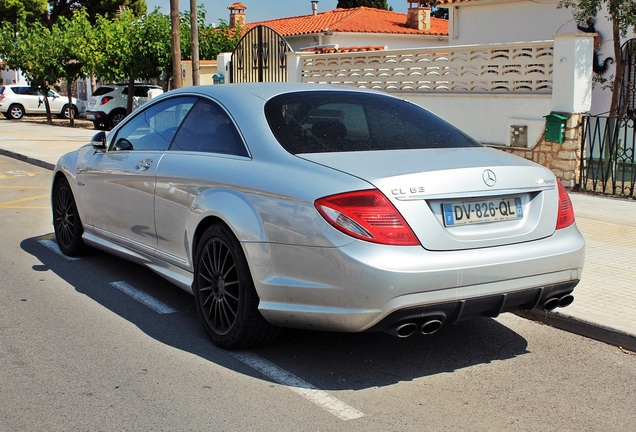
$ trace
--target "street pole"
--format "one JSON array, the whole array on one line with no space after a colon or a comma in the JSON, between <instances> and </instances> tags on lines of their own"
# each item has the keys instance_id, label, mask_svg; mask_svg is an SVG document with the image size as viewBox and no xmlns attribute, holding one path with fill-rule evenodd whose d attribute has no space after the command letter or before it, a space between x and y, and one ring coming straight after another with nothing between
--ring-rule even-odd
<instances>
[{"instance_id":1,"label":"street pole","mask_svg":"<svg viewBox=\"0 0 636 432\"><path fill-rule=\"evenodd\" d=\"M200 85L200 71L199 48L198 19L197 0L190 0L191 29L191 35L192 43L191 47L192 55L192 78L194 87Z\"/></svg>"},{"instance_id":2,"label":"street pole","mask_svg":"<svg viewBox=\"0 0 636 432\"><path fill-rule=\"evenodd\" d=\"M179 0L170 0L171 20L172 45L173 83L173 88L177 89L182 87L181 70L181 61L180 38L180 31L179 24L180 26L179 11Z\"/></svg>"}]
</instances>

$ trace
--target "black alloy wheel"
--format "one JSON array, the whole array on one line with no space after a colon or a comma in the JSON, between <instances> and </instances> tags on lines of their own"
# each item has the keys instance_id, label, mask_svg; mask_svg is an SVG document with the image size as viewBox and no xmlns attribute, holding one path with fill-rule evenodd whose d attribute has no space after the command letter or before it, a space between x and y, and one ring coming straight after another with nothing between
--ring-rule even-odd
<instances>
[{"instance_id":1,"label":"black alloy wheel","mask_svg":"<svg viewBox=\"0 0 636 432\"><path fill-rule=\"evenodd\" d=\"M221 347L231 349L259 345L272 341L278 334L278 329L266 321L258 310L258 299L247 263L239 242L225 225L212 225L203 234L196 252L195 273L193 288L197 310L206 331L214 343Z\"/></svg>"},{"instance_id":2,"label":"black alloy wheel","mask_svg":"<svg viewBox=\"0 0 636 432\"><path fill-rule=\"evenodd\" d=\"M84 254L87 248L82 238L83 230L82 224L70 186L68 182L64 177L56 181L53 190L53 216L54 230L57 243L60 249L65 255L72 256L76 256Z\"/></svg>"}]
</instances>

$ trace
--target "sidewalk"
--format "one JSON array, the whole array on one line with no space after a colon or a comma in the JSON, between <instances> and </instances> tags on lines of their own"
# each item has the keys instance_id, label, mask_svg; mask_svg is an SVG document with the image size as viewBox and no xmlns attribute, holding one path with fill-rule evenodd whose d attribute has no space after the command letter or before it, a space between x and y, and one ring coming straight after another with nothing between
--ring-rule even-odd
<instances>
[{"instance_id":1,"label":"sidewalk","mask_svg":"<svg viewBox=\"0 0 636 432\"><path fill-rule=\"evenodd\" d=\"M577 223L586 240L586 258L582 281L574 290L575 302L570 306L550 312L527 312L520 315L636 352L636 201L572 193L571 198L574 205ZM50 126L29 121L8 121L0 118L0 155L14 157L51 170L60 156L89 142L91 137L97 132L93 129Z\"/></svg>"}]
</instances>

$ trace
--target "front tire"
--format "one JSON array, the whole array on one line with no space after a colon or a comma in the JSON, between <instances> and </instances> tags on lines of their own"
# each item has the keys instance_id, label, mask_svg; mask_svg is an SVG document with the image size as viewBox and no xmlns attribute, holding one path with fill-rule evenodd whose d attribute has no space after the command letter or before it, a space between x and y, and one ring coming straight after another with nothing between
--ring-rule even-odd
<instances>
[{"instance_id":1,"label":"front tire","mask_svg":"<svg viewBox=\"0 0 636 432\"><path fill-rule=\"evenodd\" d=\"M9 116L8 118L17 120L21 119L24 115L24 109L21 105L17 104L15 104L10 106L8 112Z\"/></svg>"},{"instance_id":2,"label":"front tire","mask_svg":"<svg viewBox=\"0 0 636 432\"><path fill-rule=\"evenodd\" d=\"M225 225L212 225L204 233L198 244L195 257L195 271L193 289L197 311L204 327L214 344L223 348L232 349L260 345L270 342L277 337L279 330L264 319L258 310L258 298L245 256L239 242Z\"/></svg>"},{"instance_id":3,"label":"front tire","mask_svg":"<svg viewBox=\"0 0 636 432\"><path fill-rule=\"evenodd\" d=\"M54 186L52 199L54 231L57 243L61 251L68 256L76 256L84 254L87 248L82 238L83 230L82 224L71 188L65 177L57 180Z\"/></svg>"}]
</instances>

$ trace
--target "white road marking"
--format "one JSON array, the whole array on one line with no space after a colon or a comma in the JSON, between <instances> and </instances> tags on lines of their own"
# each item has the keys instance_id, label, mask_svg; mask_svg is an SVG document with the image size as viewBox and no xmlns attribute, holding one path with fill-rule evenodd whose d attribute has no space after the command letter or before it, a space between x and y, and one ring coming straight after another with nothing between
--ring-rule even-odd
<instances>
[{"instance_id":1,"label":"white road marking","mask_svg":"<svg viewBox=\"0 0 636 432\"><path fill-rule=\"evenodd\" d=\"M172 308L151 296L143 292L138 290L127 283L122 281L111 282L110 285L124 293L160 314L168 314L177 312L177 310Z\"/></svg>"},{"instance_id":2,"label":"white road marking","mask_svg":"<svg viewBox=\"0 0 636 432\"><path fill-rule=\"evenodd\" d=\"M260 357L252 353L240 352L230 352L234 357L254 369L305 398L343 420L351 420L363 417L365 414L346 404L324 391L319 389L291 373Z\"/></svg>"},{"instance_id":3,"label":"white road marking","mask_svg":"<svg viewBox=\"0 0 636 432\"><path fill-rule=\"evenodd\" d=\"M75 257L71 257L66 255L60 250L58 245L56 241L54 240L46 239L48 240L40 240L39 243L69 261L75 261L80 259L82 258Z\"/></svg>"},{"instance_id":4,"label":"white road marking","mask_svg":"<svg viewBox=\"0 0 636 432\"><path fill-rule=\"evenodd\" d=\"M232 352L231 354L240 361L324 409L342 420L352 420L363 417L365 414L348 405L289 372L254 354L248 353ZM145 293L140 291L123 281L111 282L110 285L152 309L159 314L166 314L178 312L176 310ZM78 260L79 258L67 256L63 254L54 240L41 240L40 243L49 249L69 260Z\"/></svg>"}]
</instances>

